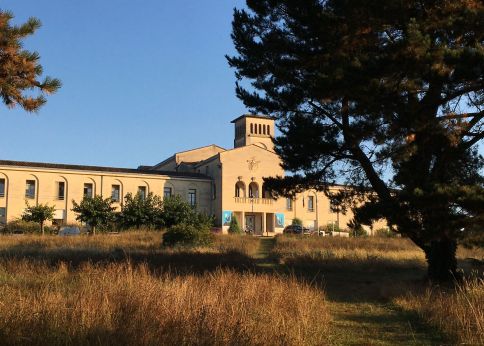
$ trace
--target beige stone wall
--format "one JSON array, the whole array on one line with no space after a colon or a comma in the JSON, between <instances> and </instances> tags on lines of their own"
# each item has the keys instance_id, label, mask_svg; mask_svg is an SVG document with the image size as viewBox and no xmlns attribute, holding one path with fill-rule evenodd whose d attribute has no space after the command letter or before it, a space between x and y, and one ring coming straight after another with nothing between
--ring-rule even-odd
<instances>
[{"instance_id":1,"label":"beige stone wall","mask_svg":"<svg viewBox=\"0 0 484 346\"><path fill-rule=\"evenodd\" d=\"M0 208L6 208L7 221L13 220L21 216L25 208L27 202L32 205L39 203L46 203L58 209L58 214L64 213L64 222L75 223L75 215L72 211L72 199L78 202L83 199L84 183L91 183L93 187L93 192L106 198L111 196L112 185L120 185L120 196L124 196L130 192L136 195L139 186L145 186L148 193L152 192L157 195L163 196L164 186L171 186L174 193L188 199L188 190L192 188L197 189L197 206L199 210L208 214L214 213L211 209L211 181L207 179L163 176L146 174L116 173L89 171L80 171L64 169L49 169L28 167L0 166L0 179L6 179L6 187L5 196L0 198ZM26 198L25 191L26 187L26 180L34 180L36 184L36 192L33 199ZM65 199L58 199L58 181L65 181ZM119 210L122 202L114 204Z\"/></svg>"}]
</instances>

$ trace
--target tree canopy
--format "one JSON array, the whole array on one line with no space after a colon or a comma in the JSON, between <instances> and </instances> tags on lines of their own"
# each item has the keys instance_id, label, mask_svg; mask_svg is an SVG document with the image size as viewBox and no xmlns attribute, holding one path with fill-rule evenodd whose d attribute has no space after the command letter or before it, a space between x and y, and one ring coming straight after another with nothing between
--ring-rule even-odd
<instances>
[{"instance_id":1,"label":"tree canopy","mask_svg":"<svg viewBox=\"0 0 484 346\"><path fill-rule=\"evenodd\" d=\"M73 206L72 210L77 214L76 220L83 222L90 226L93 234L95 235L96 229L98 226L107 225L114 220L114 213L115 207L112 206L113 202L111 198L103 199L102 195L97 195L91 198L86 196L79 204L72 200Z\"/></svg>"},{"instance_id":2,"label":"tree canopy","mask_svg":"<svg viewBox=\"0 0 484 346\"><path fill-rule=\"evenodd\" d=\"M12 108L18 105L30 112L37 111L46 101L45 95L54 93L60 88L61 84L60 80L49 77L40 80L43 73L43 69L39 61L41 56L36 52L31 52L23 48L22 40L29 36L34 34L41 25L40 21L36 18L29 18L26 23L19 25L12 25L11 21L14 17L11 12L0 10L0 96L4 104L8 107ZM33 96L33 90L39 91L39 94Z\"/></svg>"},{"instance_id":3,"label":"tree canopy","mask_svg":"<svg viewBox=\"0 0 484 346\"><path fill-rule=\"evenodd\" d=\"M22 220L27 221L35 222L40 224L42 235L44 235L44 227L45 221L52 220L54 216L55 210L55 206L50 206L46 204L39 204L34 206L30 206L27 202L27 207L24 212L22 216Z\"/></svg>"},{"instance_id":4,"label":"tree canopy","mask_svg":"<svg viewBox=\"0 0 484 346\"><path fill-rule=\"evenodd\" d=\"M237 76L236 94L250 110L276 116L281 135L275 139L275 149L282 159L283 167L290 175L267 180L267 187L280 194L289 195L307 188L327 191L328 185L340 179L352 187L333 197L345 206L353 208L357 222L365 223L384 217L393 229L409 237L426 252L430 278L444 280L456 274L456 240L472 229L482 231L484 217L483 159L477 148L484 135L484 46L484 4L478 0L410 1L389 0L247 0L247 10L235 10L232 36L238 55L227 57Z\"/></svg>"}]
</instances>

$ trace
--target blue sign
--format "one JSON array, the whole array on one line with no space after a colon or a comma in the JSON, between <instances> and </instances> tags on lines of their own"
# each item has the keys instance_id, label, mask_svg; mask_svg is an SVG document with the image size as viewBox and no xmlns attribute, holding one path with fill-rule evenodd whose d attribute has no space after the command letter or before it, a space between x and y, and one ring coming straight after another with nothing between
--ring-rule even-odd
<instances>
[{"instance_id":1,"label":"blue sign","mask_svg":"<svg viewBox=\"0 0 484 346\"><path fill-rule=\"evenodd\" d=\"M275 223L275 227L278 228L284 228L285 220L285 215L281 213L277 213L276 215L275 213L275 219L276 219Z\"/></svg>"},{"instance_id":2,"label":"blue sign","mask_svg":"<svg viewBox=\"0 0 484 346\"><path fill-rule=\"evenodd\" d=\"M223 211L222 218L222 222L223 226L229 226L232 218L232 211Z\"/></svg>"}]
</instances>

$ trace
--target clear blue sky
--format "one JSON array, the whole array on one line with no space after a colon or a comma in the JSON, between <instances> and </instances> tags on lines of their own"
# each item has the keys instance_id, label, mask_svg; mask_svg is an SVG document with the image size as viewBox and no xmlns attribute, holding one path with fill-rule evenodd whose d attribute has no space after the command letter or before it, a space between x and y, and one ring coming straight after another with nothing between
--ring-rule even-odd
<instances>
[{"instance_id":1,"label":"clear blue sky","mask_svg":"<svg viewBox=\"0 0 484 346\"><path fill-rule=\"evenodd\" d=\"M233 143L232 119L246 112L244 105L234 95L235 72L229 68L223 55L235 52L230 37L233 7L243 7L243 0L179 0L175 1L151 0L90 0L78 1L56 0L3 0L0 9L14 12L16 23L21 23L31 16L39 17L43 25L34 36L25 41L25 48L38 51L46 74L61 79L63 86L57 94L49 97L47 103L38 114L30 114L20 109L9 110L0 104L0 159L130 167L136 167L141 164L154 164L179 151L212 143L231 148Z\"/></svg>"}]
</instances>

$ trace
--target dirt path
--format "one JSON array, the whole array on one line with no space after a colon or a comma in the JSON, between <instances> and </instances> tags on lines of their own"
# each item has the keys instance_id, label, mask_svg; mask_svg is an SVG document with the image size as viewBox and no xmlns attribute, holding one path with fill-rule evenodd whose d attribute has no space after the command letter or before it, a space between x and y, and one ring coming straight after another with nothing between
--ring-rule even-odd
<instances>
[{"instance_id":1,"label":"dirt path","mask_svg":"<svg viewBox=\"0 0 484 346\"><path fill-rule=\"evenodd\" d=\"M366 273L339 271L320 272L318 275L329 303L329 307L333 318L330 339L331 345L444 345L449 344L441 334L425 325L417 315L404 312L390 302L387 290L393 290L398 283L391 282L391 276L377 276ZM276 244L276 238L261 238L258 252L254 257L259 268L265 272L287 272L288 268L281 265L271 256L271 252ZM402 273L403 277L410 273Z\"/></svg>"}]
</instances>

